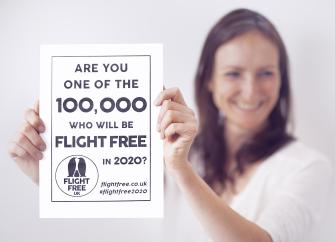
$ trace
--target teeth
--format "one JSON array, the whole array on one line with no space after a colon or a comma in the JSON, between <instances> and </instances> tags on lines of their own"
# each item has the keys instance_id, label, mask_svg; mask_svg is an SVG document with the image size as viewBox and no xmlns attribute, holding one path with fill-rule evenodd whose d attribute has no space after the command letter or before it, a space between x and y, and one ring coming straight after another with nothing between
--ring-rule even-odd
<instances>
[{"instance_id":1,"label":"teeth","mask_svg":"<svg viewBox=\"0 0 335 242\"><path fill-rule=\"evenodd\" d=\"M261 102L259 102L255 104L238 103L237 102L237 106L241 109L248 110L253 110L258 108L261 104Z\"/></svg>"}]
</instances>

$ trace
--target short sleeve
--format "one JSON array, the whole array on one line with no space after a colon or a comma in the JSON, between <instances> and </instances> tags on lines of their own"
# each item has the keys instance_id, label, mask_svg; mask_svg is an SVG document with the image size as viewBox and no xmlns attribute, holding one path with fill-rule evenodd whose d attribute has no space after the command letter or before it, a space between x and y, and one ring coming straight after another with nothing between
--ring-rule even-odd
<instances>
[{"instance_id":1,"label":"short sleeve","mask_svg":"<svg viewBox=\"0 0 335 242\"><path fill-rule=\"evenodd\" d=\"M329 160L325 159L320 159L308 163L283 180L281 184L273 189L278 189L273 197L268 200L256 223L269 234L274 242L302 242L318 223L321 219L325 209L329 200L329 193L333 178L334 172L333 166Z\"/></svg>"}]
</instances>

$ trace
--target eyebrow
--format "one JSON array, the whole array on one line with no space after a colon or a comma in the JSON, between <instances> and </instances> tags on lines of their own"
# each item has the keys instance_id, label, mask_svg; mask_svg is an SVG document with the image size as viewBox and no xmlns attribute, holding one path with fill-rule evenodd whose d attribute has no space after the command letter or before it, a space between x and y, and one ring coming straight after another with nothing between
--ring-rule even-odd
<instances>
[{"instance_id":1,"label":"eyebrow","mask_svg":"<svg viewBox=\"0 0 335 242\"><path fill-rule=\"evenodd\" d=\"M241 70L245 69L239 66L229 65L227 66L222 66L218 68L222 70L229 69L234 69Z\"/></svg>"},{"instance_id":2,"label":"eyebrow","mask_svg":"<svg viewBox=\"0 0 335 242\"><path fill-rule=\"evenodd\" d=\"M270 69L279 67L280 66L271 65L267 65L260 68L261 69Z\"/></svg>"},{"instance_id":3,"label":"eyebrow","mask_svg":"<svg viewBox=\"0 0 335 242\"><path fill-rule=\"evenodd\" d=\"M220 67L221 70L230 69L242 70L246 69L240 66L233 65L229 65L228 66L224 66ZM277 66L273 65L265 65L267 66L263 66L257 69L268 69L277 68Z\"/></svg>"}]
</instances>

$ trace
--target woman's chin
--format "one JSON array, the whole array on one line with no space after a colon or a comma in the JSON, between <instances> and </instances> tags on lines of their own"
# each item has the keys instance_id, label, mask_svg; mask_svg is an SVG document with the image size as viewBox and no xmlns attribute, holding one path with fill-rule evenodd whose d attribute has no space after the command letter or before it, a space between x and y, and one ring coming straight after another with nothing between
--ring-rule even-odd
<instances>
[{"instance_id":1,"label":"woman's chin","mask_svg":"<svg viewBox=\"0 0 335 242\"><path fill-rule=\"evenodd\" d=\"M241 132L245 132L252 133L258 132L264 126L264 122L261 122L258 120L243 118L245 119L240 119L239 121L235 122L235 124L234 126L239 129L240 129Z\"/></svg>"}]
</instances>

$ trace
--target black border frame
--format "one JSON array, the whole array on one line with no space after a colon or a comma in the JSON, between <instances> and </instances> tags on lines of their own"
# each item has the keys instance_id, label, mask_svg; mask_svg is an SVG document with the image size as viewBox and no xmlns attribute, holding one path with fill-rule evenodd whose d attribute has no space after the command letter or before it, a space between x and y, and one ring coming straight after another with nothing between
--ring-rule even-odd
<instances>
[{"instance_id":1,"label":"black border frame","mask_svg":"<svg viewBox=\"0 0 335 242\"><path fill-rule=\"evenodd\" d=\"M152 162L151 155L152 155L151 148L152 143L151 138L151 83L152 79L151 74L151 55L95 55L89 56L91 55L75 56L70 55L68 56L51 56L51 84L50 93L51 93L50 97L51 111L50 115L51 121L50 123L51 127L51 133L50 138L51 148L50 152L51 158L51 195L51 202L130 202L147 201L151 201L151 166ZM53 190L53 177L54 179L53 172L53 157L52 153L53 145L52 124L53 102L53 58L57 57L62 57L60 58L69 57L149 57L149 135L150 139L149 152L150 161L149 172L149 199L137 200L109 200L89 201L54 201L52 192Z\"/></svg>"}]
</instances>

